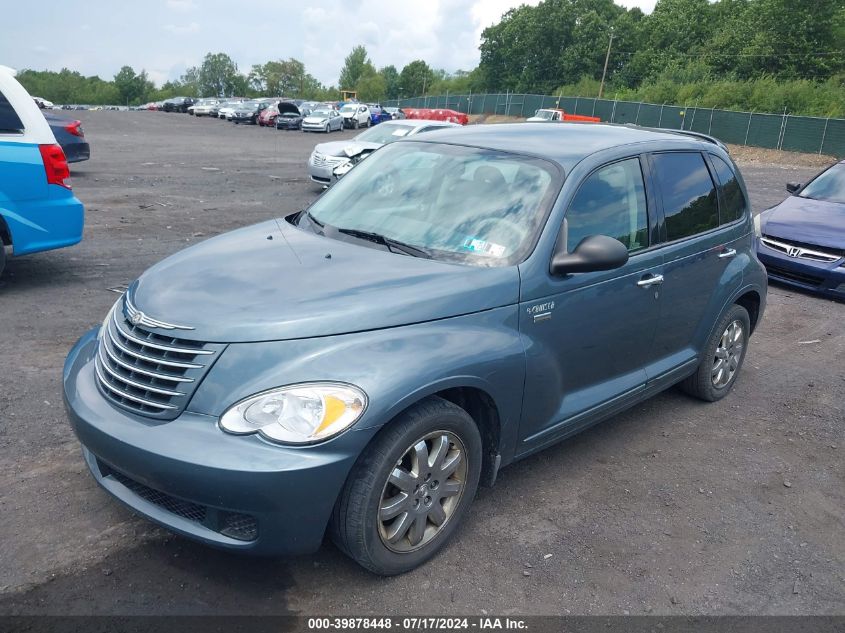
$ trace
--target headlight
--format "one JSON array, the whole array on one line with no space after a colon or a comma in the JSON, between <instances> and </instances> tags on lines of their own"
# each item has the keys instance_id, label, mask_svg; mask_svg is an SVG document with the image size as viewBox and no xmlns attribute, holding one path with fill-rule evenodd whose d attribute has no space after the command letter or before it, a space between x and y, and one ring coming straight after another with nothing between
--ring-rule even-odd
<instances>
[{"instance_id":1,"label":"headlight","mask_svg":"<svg viewBox=\"0 0 845 633\"><path fill-rule=\"evenodd\" d=\"M222 430L235 434L247 434L258 433L267 439L289 444L308 444L325 440L345 430L361 417L367 405L366 394L354 386L336 383L310 383L278 388L252 396L234 405L223 414L219 423Z\"/></svg>"}]
</instances>

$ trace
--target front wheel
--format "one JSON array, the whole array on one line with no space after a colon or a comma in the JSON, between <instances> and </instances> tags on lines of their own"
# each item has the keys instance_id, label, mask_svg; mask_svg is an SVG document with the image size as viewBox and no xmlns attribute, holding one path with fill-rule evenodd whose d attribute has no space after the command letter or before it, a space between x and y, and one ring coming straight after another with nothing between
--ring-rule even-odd
<instances>
[{"instance_id":1,"label":"front wheel","mask_svg":"<svg viewBox=\"0 0 845 633\"><path fill-rule=\"evenodd\" d=\"M326 134L330 133L331 129L330 123L329 125L328 122L325 128L325 132Z\"/></svg>"},{"instance_id":2,"label":"front wheel","mask_svg":"<svg viewBox=\"0 0 845 633\"><path fill-rule=\"evenodd\" d=\"M390 424L362 455L351 473L335 507L331 527L332 539L344 552L364 567L377 574L394 575L414 569L435 555L457 528L475 496L481 471L482 445L478 427L464 409L439 397L431 397L415 405Z\"/></svg>"},{"instance_id":3,"label":"front wheel","mask_svg":"<svg viewBox=\"0 0 845 633\"><path fill-rule=\"evenodd\" d=\"M715 328L704 349L701 362L695 374L684 380L680 385L682 390L697 398L711 402L721 399L729 393L735 382L744 361L751 329L749 315L745 308L735 303L723 316Z\"/></svg>"}]
</instances>

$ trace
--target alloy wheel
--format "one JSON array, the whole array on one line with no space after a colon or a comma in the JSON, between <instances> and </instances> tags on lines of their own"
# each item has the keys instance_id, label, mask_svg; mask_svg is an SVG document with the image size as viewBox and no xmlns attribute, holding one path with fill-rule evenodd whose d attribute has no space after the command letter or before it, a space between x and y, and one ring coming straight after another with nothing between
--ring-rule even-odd
<instances>
[{"instance_id":1,"label":"alloy wheel","mask_svg":"<svg viewBox=\"0 0 845 633\"><path fill-rule=\"evenodd\" d=\"M378 509L378 531L383 544L392 551L402 553L413 551L425 546L441 532L459 506L464 489L468 470L466 449L460 437L448 431L435 431L424 436L407 449L390 474L382 492Z\"/></svg>"},{"instance_id":2,"label":"alloy wheel","mask_svg":"<svg viewBox=\"0 0 845 633\"><path fill-rule=\"evenodd\" d=\"M734 320L725 329L717 345L711 375L712 382L714 387L721 389L729 385L734 378L742 357L745 341L744 325L738 320Z\"/></svg>"}]
</instances>

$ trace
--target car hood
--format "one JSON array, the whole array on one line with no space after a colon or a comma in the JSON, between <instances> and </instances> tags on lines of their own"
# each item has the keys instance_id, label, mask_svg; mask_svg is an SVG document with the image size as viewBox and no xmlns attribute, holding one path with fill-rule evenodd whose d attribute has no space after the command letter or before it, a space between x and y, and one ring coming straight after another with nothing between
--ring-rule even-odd
<instances>
[{"instance_id":1,"label":"car hood","mask_svg":"<svg viewBox=\"0 0 845 633\"><path fill-rule=\"evenodd\" d=\"M191 340L227 343L293 339L334 335L392 327L462 315L518 302L519 275L516 267L486 268L451 264L388 252L377 248L335 240L297 228L281 218L224 234L182 251L153 266L129 287L129 296L136 307L151 318L195 329L170 331L169 335Z\"/></svg>"},{"instance_id":2,"label":"car hood","mask_svg":"<svg viewBox=\"0 0 845 633\"><path fill-rule=\"evenodd\" d=\"M845 205L841 204L809 199L798 196L790 196L777 206L763 212L762 216L764 233L771 236L836 249L845 249Z\"/></svg>"},{"instance_id":3,"label":"car hood","mask_svg":"<svg viewBox=\"0 0 845 633\"><path fill-rule=\"evenodd\" d=\"M317 144L313 150L327 156L354 156L362 151L371 150L375 150L383 146L381 143L369 142L363 142L352 139L344 141L335 141ZM347 148L351 151L346 152Z\"/></svg>"}]
</instances>

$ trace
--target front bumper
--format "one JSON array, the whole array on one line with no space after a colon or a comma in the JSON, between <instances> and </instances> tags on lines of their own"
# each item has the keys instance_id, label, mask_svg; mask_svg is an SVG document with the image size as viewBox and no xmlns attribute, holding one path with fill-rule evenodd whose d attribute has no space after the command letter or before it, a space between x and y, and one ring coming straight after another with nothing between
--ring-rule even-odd
<instances>
[{"instance_id":1,"label":"front bumper","mask_svg":"<svg viewBox=\"0 0 845 633\"><path fill-rule=\"evenodd\" d=\"M830 263L823 263L801 258L791 257L767 246L757 239L757 257L765 267L769 278L774 281L836 299L845 300L845 259Z\"/></svg>"},{"instance_id":2,"label":"front bumper","mask_svg":"<svg viewBox=\"0 0 845 633\"><path fill-rule=\"evenodd\" d=\"M285 555L314 552L320 545L336 500L355 461L374 433L372 429L350 431L324 444L308 447L284 447L268 443L255 436L228 435L218 428L216 417L186 411L174 420L164 423L113 407L100 393L94 374L93 361L97 345L96 329L83 336L69 354L64 367L63 384L64 401L71 425L82 445L83 454L93 476L103 488L139 514L175 532L216 547L258 554Z\"/></svg>"},{"instance_id":3,"label":"front bumper","mask_svg":"<svg viewBox=\"0 0 845 633\"><path fill-rule=\"evenodd\" d=\"M318 165L314 164L313 156L309 158L308 167L308 173L312 181L324 185L330 185L337 180L333 172L333 170L336 165L325 163Z\"/></svg>"},{"instance_id":4,"label":"front bumper","mask_svg":"<svg viewBox=\"0 0 845 633\"><path fill-rule=\"evenodd\" d=\"M326 123L317 124L313 123L307 123L303 122L300 128L304 131L324 132L326 128Z\"/></svg>"},{"instance_id":5,"label":"front bumper","mask_svg":"<svg viewBox=\"0 0 845 633\"><path fill-rule=\"evenodd\" d=\"M301 120L292 121L288 120L282 119L277 118L273 124L278 129L297 130L301 128L302 124Z\"/></svg>"}]
</instances>

